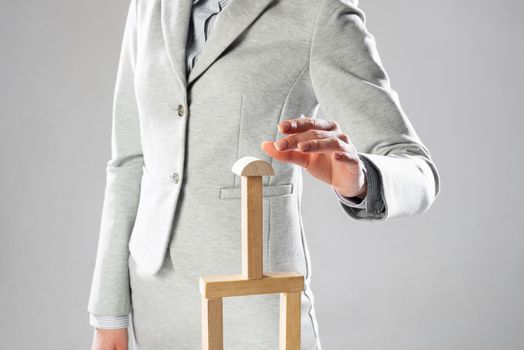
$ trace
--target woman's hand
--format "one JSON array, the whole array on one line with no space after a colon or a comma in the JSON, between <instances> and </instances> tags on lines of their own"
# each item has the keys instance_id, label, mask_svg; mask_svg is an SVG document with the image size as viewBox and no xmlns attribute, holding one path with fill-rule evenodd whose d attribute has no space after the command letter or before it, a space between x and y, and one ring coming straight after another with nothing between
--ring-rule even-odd
<instances>
[{"instance_id":1,"label":"woman's hand","mask_svg":"<svg viewBox=\"0 0 524 350\"><path fill-rule=\"evenodd\" d=\"M301 116L300 118L285 120L278 124L279 131L288 135L274 142L270 141L263 141L261 147L266 153L277 160L294 163L303 167L313 176L331 185L343 196L365 198L367 191L367 185L363 169L364 165L358 156L357 150L348 137L340 128L337 121L312 118Z\"/></svg>"},{"instance_id":2,"label":"woman's hand","mask_svg":"<svg viewBox=\"0 0 524 350\"><path fill-rule=\"evenodd\" d=\"M128 350L128 328L110 329L103 329L95 328L93 342L91 350Z\"/></svg>"}]
</instances>

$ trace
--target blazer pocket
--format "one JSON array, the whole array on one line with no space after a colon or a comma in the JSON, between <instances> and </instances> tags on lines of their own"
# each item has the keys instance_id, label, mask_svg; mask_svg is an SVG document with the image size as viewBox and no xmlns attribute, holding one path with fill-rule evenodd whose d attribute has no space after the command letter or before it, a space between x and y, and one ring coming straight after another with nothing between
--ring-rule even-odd
<instances>
[{"instance_id":1,"label":"blazer pocket","mask_svg":"<svg viewBox=\"0 0 524 350\"><path fill-rule=\"evenodd\" d=\"M280 197L292 195L294 191L294 187L292 183L287 184L269 185L263 185L263 197ZM219 197L221 199L237 199L241 198L241 187L237 186L233 187L224 187L220 188Z\"/></svg>"},{"instance_id":2,"label":"blazer pocket","mask_svg":"<svg viewBox=\"0 0 524 350\"><path fill-rule=\"evenodd\" d=\"M271 226L272 226L270 213L271 209L271 203L275 198L278 203L282 197L282 199L289 197L294 193L295 186L291 183L286 184L270 185L266 185L262 187L263 197L263 270L268 272L271 265L270 256L271 256L270 249L271 249L270 244ZM219 198L223 200L237 200L241 198L241 186L234 186L232 187L220 187ZM241 215L240 210L237 215Z\"/></svg>"}]
</instances>

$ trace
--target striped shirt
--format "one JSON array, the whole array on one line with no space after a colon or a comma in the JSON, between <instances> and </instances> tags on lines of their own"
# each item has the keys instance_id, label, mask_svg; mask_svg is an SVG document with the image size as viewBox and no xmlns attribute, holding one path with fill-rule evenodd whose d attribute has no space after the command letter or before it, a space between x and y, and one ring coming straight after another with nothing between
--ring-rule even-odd
<instances>
[{"instance_id":1,"label":"striped shirt","mask_svg":"<svg viewBox=\"0 0 524 350\"><path fill-rule=\"evenodd\" d=\"M193 68L197 58L209 36L220 11L228 4L230 0L193 0L192 10L192 14L189 25L188 31L188 35L186 43L186 66L188 74L192 68Z\"/></svg>"},{"instance_id":2,"label":"striped shirt","mask_svg":"<svg viewBox=\"0 0 524 350\"><path fill-rule=\"evenodd\" d=\"M191 17L188 30L188 37L186 43L186 72L189 73L194 66L198 56L210 34L216 20L219 14L227 5L232 0L193 0ZM364 175L365 173L368 189L367 196L361 201L357 198L352 199L341 195L332 187L334 194L346 205L355 209L356 215L363 217L377 215L384 212L384 204L382 201L378 170L365 157L360 157L364 165ZM127 328L129 325L129 315L121 315L117 316L105 315L99 315L89 314L89 320L92 327L103 329Z\"/></svg>"}]
</instances>

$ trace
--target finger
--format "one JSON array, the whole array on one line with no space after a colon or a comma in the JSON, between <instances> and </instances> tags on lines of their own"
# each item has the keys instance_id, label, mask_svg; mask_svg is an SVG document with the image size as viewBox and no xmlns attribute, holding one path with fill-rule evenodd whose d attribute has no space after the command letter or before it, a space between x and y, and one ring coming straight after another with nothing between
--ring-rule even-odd
<instances>
[{"instance_id":1,"label":"finger","mask_svg":"<svg viewBox=\"0 0 524 350\"><path fill-rule=\"evenodd\" d=\"M338 134L337 137L346 143L349 144L351 143L351 141L348 135L342 132Z\"/></svg>"},{"instance_id":2,"label":"finger","mask_svg":"<svg viewBox=\"0 0 524 350\"><path fill-rule=\"evenodd\" d=\"M309 161L309 155L305 154L298 151L280 151L276 149L273 142L269 141L264 141L261 145L261 149L265 152L271 157L280 161L292 163L299 165L299 166L307 168Z\"/></svg>"},{"instance_id":3,"label":"finger","mask_svg":"<svg viewBox=\"0 0 524 350\"><path fill-rule=\"evenodd\" d=\"M328 131L335 130L339 129L339 125L336 121L316 118L307 117L302 115L302 116L298 118L281 121L278 125L279 130L281 133L290 134L306 131L312 129L324 130Z\"/></svg>"},{"instance_id":4,"label":"finger","mask_svg":"<svg viewBox=\"0 0 524 350\"><path fill-rule=\"evenodd\" d=\"M336 136L336 131L327 131L315 129L312 129L307 131L287 136L277 140L275 145L278 150L292 150L297 149L297 143L317 139L332 138Z\"/></svg>"},{"instance_id":5,"label":"finger","mask_svg":"<svg viewBox=\"0 0 524 350\"><path fill-rule=\"evenodd\" d=\"M332 138L320 139L316 139L303 141L298 143L297 148L302 152L308 153L341 152L354 152L354 147L338 138Z\"/></svg>"}]
</instances>

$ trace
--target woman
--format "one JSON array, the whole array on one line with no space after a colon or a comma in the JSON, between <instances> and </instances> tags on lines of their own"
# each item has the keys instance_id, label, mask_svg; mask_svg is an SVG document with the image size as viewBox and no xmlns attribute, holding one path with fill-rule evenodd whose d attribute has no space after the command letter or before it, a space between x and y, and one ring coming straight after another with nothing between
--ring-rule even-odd
<instances>
[{"instance_id":1,"label":"woman","mask_svg":"<svg viewBox=\"0 0 524 350\"><path fill-rule=\"evenodd\" d=\"M115 90L113 115L112 156L107 165L107 180L97 256L88 308L95 331L93 349L127 349L128 313L131 317L136 349L197 349L201 347L199 275L240 272L240 180L230 169L238 158L249 155L271 162L276 174L264 179L264 271L298 271L306 277L302 297L301 350L321 349L311 286L311 266L300 209L302 186L301 168L332 187L337 200L348 215L357 220L383 220L422 213L430 207L439 192L439 176L435 164L402 109L378 55L374 39L365 26L365 16L355 0L243 0L220 1L162 0L132 0L127 19ZM278 294L224 299L224 344L226 349L276 349L278 344Z\"/></svg>"}]
</instances>

